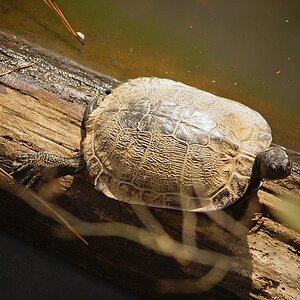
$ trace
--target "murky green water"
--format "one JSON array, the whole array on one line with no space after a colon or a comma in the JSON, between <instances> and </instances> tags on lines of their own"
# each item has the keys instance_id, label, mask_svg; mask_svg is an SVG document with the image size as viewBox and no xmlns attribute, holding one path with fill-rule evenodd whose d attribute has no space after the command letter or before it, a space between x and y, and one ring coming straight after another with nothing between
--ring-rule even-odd
<instances>
[{"instance_id":1,"label":"murky green water","mask_svg":"<svg viewBox=\"0 0 300 300\"><path fill-rule=\"evenodd\" d=\"M0 30L9 31L51 51L70 58L79 63L120 79L126 79L141 76L151 76L168 77L241 102L259 111L268 121L272 127L274 141L287 147L300 151L300 0L250 0L246 1L230 0L88 0L60 0L56 1L77 31L83 32L86 37L86 45L82 47L77 40L73 39L54 14L41 0L0 0Z\"/></svg>"}]
</instances>

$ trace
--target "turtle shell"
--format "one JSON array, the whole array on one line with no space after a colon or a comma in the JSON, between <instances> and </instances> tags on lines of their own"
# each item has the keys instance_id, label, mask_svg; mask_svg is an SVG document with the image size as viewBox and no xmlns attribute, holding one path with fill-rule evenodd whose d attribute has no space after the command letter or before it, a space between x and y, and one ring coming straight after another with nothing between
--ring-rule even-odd
<instances>
[{"instance_id":1,"label":"turtle shell","mask_svg":"<svg viewBox=\"0 0 300 300\"><path fill-rule=\"evenodd\" d=\"M138 78L119 85L99 104L89 117L86 124L87 134L83 144L84 155L88 170L96 188L100 190L109 197L132 204L141 203L149 206L197 211L208 211L221 209L237 201L245 192L251 180L253 163L257 154L269 147L271 140L271 130L264 118L257 112L244 105L168 79L150 78Z\"/></svg>"}]
</instances>

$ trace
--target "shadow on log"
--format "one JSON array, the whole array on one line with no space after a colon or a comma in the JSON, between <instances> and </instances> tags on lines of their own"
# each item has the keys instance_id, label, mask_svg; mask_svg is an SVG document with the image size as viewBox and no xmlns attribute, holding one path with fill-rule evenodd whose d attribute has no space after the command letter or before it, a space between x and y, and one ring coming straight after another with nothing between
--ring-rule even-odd
<instances>
[{"instance_id":1,"label":"shadow on log","mask_svg":"<svg viewBox=\"0 0 300 300\"><path fill-rule=\"evenodd\" d=\"M119 81L37 50L4 34L0 34L0 60L1 72L22 64L33 63L32 67L1 77L0 96L0 160L8 167L16 156L29 151L47 150L69 156L78 154L80 139L80 124L85 106L92 100L104 94L106 89L110 88ZM217 269L215 277L220 277L216 285L208 291L201 294L201 299L295 299L299 298L300 266L300 238L298 233L278 221L268 209L279 202L278 196L287 196L299 202L300 174L300 154L290 152L294 165L293 174L287 179L275 182L266 182L263 190L258 192L258 197L253 197L226 211L237 219L237 212L246 212L240 224L253 227L248 234L233 234L236 223L231 219L225 220L223 225L213 221L214 215L197 215L196 245L198 249L232 258L229 263L230 269L224 277L219 275L222 268ZM65 240L57 237L57 223L45 215L36 204L31 203L35 210L10 193L0 189L0 221L2 230L25 241L40 250L61 257L66 261L102 278L106 279L149 298L173 299L181 297L173 286L180 288L183 283L188 290L190 281L171 281L175 280L204 278L212 270L212 266L189 261L175 255L166 256L154 251L156 240L149 239L149 249L133 241L116 236L108 236L97 237L90 233L87 238L95 253L78 240ZM85 224L92 224L96 227L100 224L126 224L138 229L144 228L143 220L137 216L137 208L109 199L93 189L92 185L83 174L73 178L67 177L61 182L66 188L64 193L59 192L51 199L52 203L75 217ZM151 213L160 223L169 236L180 244L183 238L193 242L193 237L186 236L182 238L182 223L194 217L173 211L160 209L150 209ZM172 288L175 294L158 295L157 290L158 285ZM258 210L259 201L262 206L262 214L258 221L252 222L253 212ZM189 299L200 298L191 285ZM208 278L206 287L211 284Z\"/></svg>"}]
</instances>

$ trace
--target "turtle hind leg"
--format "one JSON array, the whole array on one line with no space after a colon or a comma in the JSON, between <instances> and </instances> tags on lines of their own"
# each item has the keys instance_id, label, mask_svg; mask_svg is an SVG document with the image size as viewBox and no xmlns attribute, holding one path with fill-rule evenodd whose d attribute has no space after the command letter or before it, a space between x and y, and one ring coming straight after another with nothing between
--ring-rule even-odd
<instances>
[{"instance_id":1,"label":"turtle hind leg","mask_svg":"<svg viewBox=\"0 0 300 300\"><path fill-rule=\"evenodd\" d=\"M13 164L13 170L12 174L15 179L19 182L24 184L27 186L34 186L40 182L47 181L54 178L58 178L67 175L71 175L81 172L85 167L85 163L82 156L70 157L66 157L60 156L49 152L43 151L41 152L24 154L16 158Z\"/></svg>"}]
</instances>

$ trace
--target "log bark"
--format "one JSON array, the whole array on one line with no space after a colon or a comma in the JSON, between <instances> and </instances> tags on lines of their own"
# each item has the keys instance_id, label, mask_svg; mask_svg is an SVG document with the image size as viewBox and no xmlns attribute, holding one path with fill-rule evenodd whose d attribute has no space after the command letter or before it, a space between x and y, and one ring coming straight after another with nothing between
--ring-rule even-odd
<instances>
[{"instance_id":1,"label":"log bark","mask_svg":"<svg viewBox=\"0 0 300 300\"><path fill-rule=\"evenodd\" d=\"M4 71L32 62L32 67L0 77L0 160L3 166L9 167L16 156L31 151L46 150L70 156L78 154L80 141L80 124L85 106L92 100L104 94L106 90L117 84L118 80L105 76L33 47L8 35L0 33L0 70ZM215 252L234 258L225 276L218 281L214 287L200 295L202 299L299 299L300 265L300 235L287 225L279 221L271 209L282 203L281 196L293 198L299 210L300 198L300 154L288 151L294 163L292 175L286 179L266 183L258 195L262 213L258 221L252 222L243 218L252 227L247 234L234 233L235 221L219 219L212 221L214 215L197 215L196 243L198 248ZM188 279L192 281L176 282L175 287L180 288L182 284L188 289L191 282L201 278L212 269L204 264L179 258L162 255L137 243L117 236L86 237L93 248L94 252L77 240L65 240L52 233L56 223L51 217L45 215L37 205L29 201L37 210L33 209L13 194L2 189L0 193L0 217L1 229L17 237L43 251L61 257L66 261L102 278L106 279L150 298L171 299L181 297L171 281L164 282L164 287L169 286L176 294L157 295L158 279ZM134 208L126 204L109 199L100 193L94 190L86 175L79 175L72 178L65 178L64 185L69 187L62 193L58 193L52 202L60 208L84 222L95 225L100 224L123 223L140 229L144 227ZM174 241L182 242L182 223L185 217L180 212L158 209L149 209ZM252 197L237 207L230 208L227 212L236 219L243 212L252 217L251 210L244 205L251 203L258 209L257 197ZM199 297L199 291L191 286L189 298Z\"/></svg>"}]
</instances>

